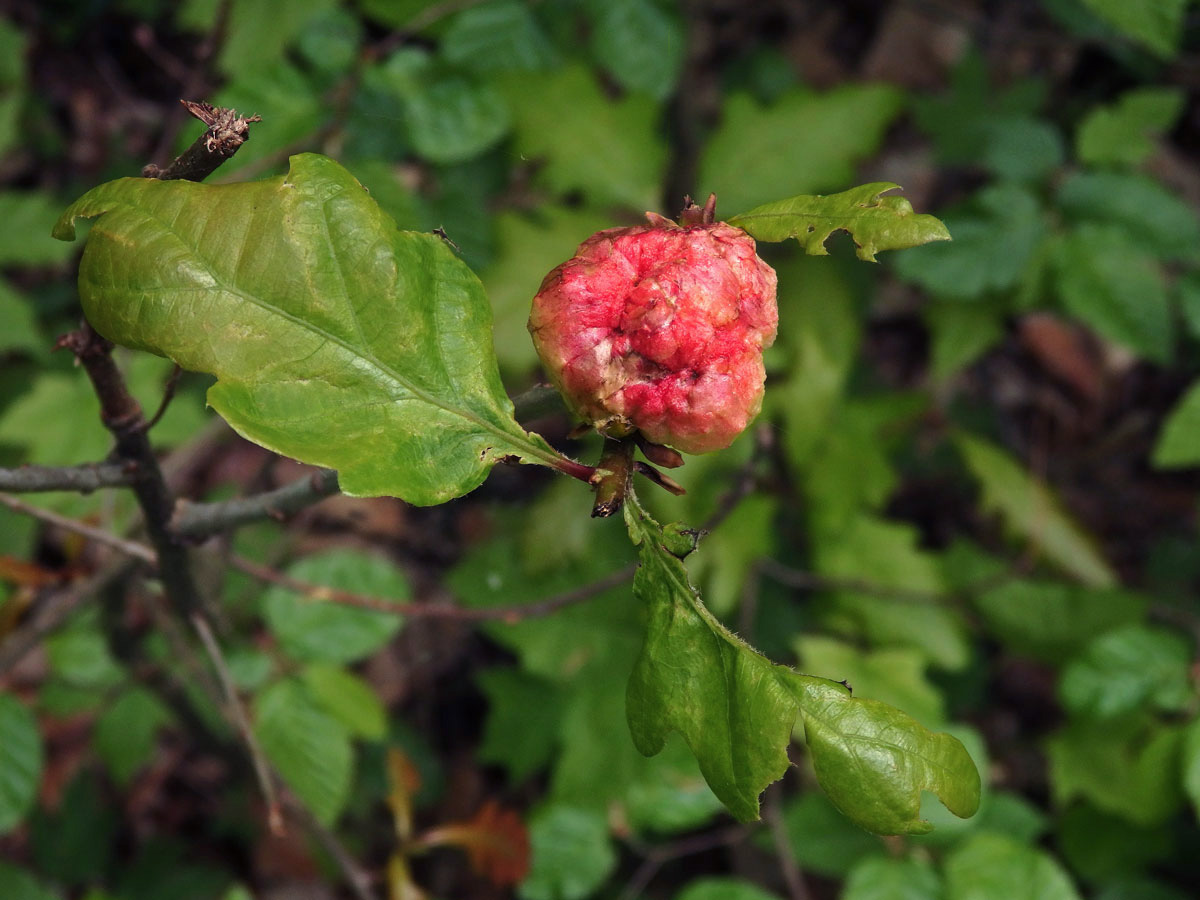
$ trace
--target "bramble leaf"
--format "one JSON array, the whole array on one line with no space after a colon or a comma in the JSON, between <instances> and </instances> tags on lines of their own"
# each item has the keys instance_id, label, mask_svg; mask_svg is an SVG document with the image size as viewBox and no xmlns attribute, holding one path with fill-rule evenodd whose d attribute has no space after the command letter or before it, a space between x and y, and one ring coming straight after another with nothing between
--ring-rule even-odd
<instances>
[{"instance_id":1,"label":"bramble leaf","mask_svg":"<svg viewBox=\"0 0 1200 900\"><path fill-rule=\"evenodd\" d=\"M909 248L933 241L950 240L950 235L943 223L932 215L915 214L909 200L898 196L883 196L888 191L899 189L899 185L885 182L862 185L833 195L803 195L763 205L729 219L729 224L742 228L758 241L779 242L794 237L809 255L827 255L825 243L835 231L846 231L855 242L859 259L874 261L876 253L886 250Z\"/></svg>"},{"instance_id":2,"label":"bramble leaf","mask_svg":"<svg viewBox=\"0 0 1200 900\"><path fill-rule=\"evenodd\" d=\"M438 236L399 231L344 167L320 155L294 155L287 176L251 183L217 186L127 178L101 185L73 204L60 219L54 235L71 240L76 218L97 216L81 261L79 284L85 313L98 331L113 341L169 357L184 367L217 375L208 401L240 434L268 448L303 461L337 468L342 489L353 496L394 495L421 506L443 502L478 487L495 461L508 455L551 466L558 455L543 441L518 426L499 377L491 341L491 314L480 282Z\"/></svg>"},{"instance_id":3,"label":"bramble leaf","mask_svg":"<svg viewBox=\"0 0 1200 900\"><path fill-rule=\"evenodd\" d=\"M627 716L636 747L648 756L660 752L670 731L679 731L697 758L710 787L735 816L743 820L757 817L759 793L786 770L792 728L799 711L818 780L841 811L864 828L881 833L923 833L932 827L919 816L921 791L934 791L951 812L964 817L974 814L980 797L979 774L962 744L949 735L930 732L904 713L879 702L854 698L843 684L803 675L770 662L728 631L705 608L688 579L683 563L663 546L662 529L631 495L625 504L625 521L641 558L633 592L648 606L647 636L627 689Z\"/></svg>"}]
</instances>

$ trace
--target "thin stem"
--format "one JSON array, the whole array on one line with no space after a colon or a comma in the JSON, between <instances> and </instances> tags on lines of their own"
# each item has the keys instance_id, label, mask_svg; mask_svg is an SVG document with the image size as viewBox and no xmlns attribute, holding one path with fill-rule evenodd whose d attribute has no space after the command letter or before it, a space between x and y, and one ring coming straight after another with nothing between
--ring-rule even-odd
<instances>
[{"instance_id":1,"label":"thin stem","mask_svg":"<svg viewBox=\"0 0 1200 900\"><path fill-rule=\"evenodd\" d=\"M338 491L338 476L334 470L322 469L299 478L279 488L249 497L211 503L193 503L181 501L172 520L172 531L177 535L193 539L202 538L232 529L244 524L268 518L282 519L322 500Z\"/></svg>"},{"instance_id":2,"label":"thin stem","mask_svg":"<svg viewBox=\"0 0 1200 900\"><path fill-rule=\"evenodd\" d=\"M8 634L0 644L0 674L7 672L48 635L57 630L76 610L108 588L127 577L140 564L131 558L123 557L110 562L95 575L44 595L36 603L33 613L17 628Z\"/></svg>"},{"instance_id":3,"label":"thin stem","mask_svg":"<svg viewBox=\"0 0 1200 900\"><path fill-rule=\"evenodd\" d=\"M125 555L157 566L157 556L153 550L145 545L125 539L111 533L84 523L26 503L8 494L0 493L0 503L15 512L34 518L117 550Z\"/></svg>"},{"instance_id":4,"label":"thin stem","mask_svg":"<svg viewBox=\"0 0 1200 900\"><path fill-rule=\"evenodd\" d=\"M810 894L804 881L803 874L797 861L784 823L780 799L779 782L768 789L763 805L763 817L768 826L781 872L788 890L789 900L810 900Z\"/></svg>"},{"instance_id":5,"label":"thin stem","mask_svg":"<svg viewBox=\"0 0 1200 900\"><path fill-rule=\"evenodd\" d=\"M175 364L164 388L163 397L157 410L147 422L144 428L148 431L158 424L164 415L174 397L180 377L183 371L181 366Z\"/></svg>"},{"instance_id":6,"label":"thin stem","mask_svg":"<svg viewBox=\"0 0 1200 900\"><path fill-rule=\"evenodd\" d=\"M238 695L237 688L218 642L209 624L200 611L194 611L188 619L199 638L218 677L230 717L234 722L248 751L257 781L267 804L269 828L274 835L284 834L284 824L278 797L268 764L255 735L245 708Z\"/></svg>"},{"instance_id":7,"label":"thin stem","mask_svg":"<svg viewBox=\"0 0 1200 900\"><path fill-rule=\"evenodd\" d=\"M584 602L609 589L625 583L632 579L636 571L636 564L625 567L591 583L536 603L510 606L472 608L440 603L402 603L373 596L358 594L302 581L272 568L238 556L231 556L230 565L256 579L286 588L313 600L334 603L401 615L412 618L442 618L460 621L497 621L514 624L526 619L549 615L562 608Z\"/></svg>"},{"instance_id":8,"label":"thin stem","mask_svg":"<svg viewBox=\"0 0 1200 900\"><path fill-rule=\"evenodd\" d=\"M0 490L19 493L62 491L86 494L102 488L128 486L133 478L133 472L127 464L118 462L101 462L62 467L24 465L13 469L0 468Z\"/></svg>"}]
</instances>

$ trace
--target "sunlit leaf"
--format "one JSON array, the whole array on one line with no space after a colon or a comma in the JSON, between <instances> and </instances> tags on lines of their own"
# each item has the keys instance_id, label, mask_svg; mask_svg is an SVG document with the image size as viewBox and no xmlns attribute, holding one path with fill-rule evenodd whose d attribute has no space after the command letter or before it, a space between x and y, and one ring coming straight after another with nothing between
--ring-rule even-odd
<instances>
[{"instance_id":1,"label":"sunlit leaf","mask_svg":"<svg viewBox=\"0 0 1200 900\"><path fill-rule=\"evenodd\" d=\"M277 452L338 469L343 490L354 495L394 494L419 505L441 503L478 485L498 458L513 456L549 463L556 456L547 444L520 429L501 385L491 344L490 311L478 280L438 236L399 231L348 172L326 157L294 156L288 177L217 187L174 181L123 179L95 188L64 213L56 233L70 239L75 218L98 216L85 249L79 278L84 310L94 326L112 340L170 357L184 367L218 375L209 393L209 401L240 433Z\"/></svg>"}]
</instances>

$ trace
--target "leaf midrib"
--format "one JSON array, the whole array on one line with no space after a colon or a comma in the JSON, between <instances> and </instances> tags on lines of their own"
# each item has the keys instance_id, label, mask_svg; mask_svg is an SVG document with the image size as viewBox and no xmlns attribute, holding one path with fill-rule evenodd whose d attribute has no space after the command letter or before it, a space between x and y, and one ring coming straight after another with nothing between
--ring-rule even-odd
<instances>
[{"instance_id":1,"label":"leaf midrib","mask_svg":"<svg viewBox=\"0 0 1200 900\"><path fill-rule=\"evenodd\" d=\"M216 286L245 300L265 311L277 315L344 350L348 354L367 361L381 374L422 402L469 422L482 430L509 441L512 445L524 448L530 456L549 461L553 457L530 441L506 431L466 410L449 406L422 390L409 383L389 366L377 359L373 353L361 353L343 339L292 313L236 286L230 285L216 272L210 262L175 229L173 224L168 224L153 211L140 206L131 208L163 227L197 261L201 264ZM356 329L362 334L357 315L352 309ZM340 276L342 266L339 260L338 267ZM173 289L164 287L164 293ZM322 216L323 225L328 221Z\"/></svg>"}]
</instances>

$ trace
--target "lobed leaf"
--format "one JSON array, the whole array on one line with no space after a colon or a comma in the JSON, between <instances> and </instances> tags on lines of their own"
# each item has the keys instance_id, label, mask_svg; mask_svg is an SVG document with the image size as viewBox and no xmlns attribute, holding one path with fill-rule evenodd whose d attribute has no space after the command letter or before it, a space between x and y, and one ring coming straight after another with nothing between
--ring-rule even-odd
<instances>
[{"instance_id":1,"label":"lobed leaf","mask_svg":"<svg viewBox=\"0 0 1200 900\"><path fill-rule=\"evenodd\" d=\"M826 242L836 231L846 231L855 242L859 259L874 261L877 252L914 247L933 241L950 240L950 235L943 223L932 215L915 214L909 200L898 196L883 196L888 191L899 189L898 185L886 182L862 185L833 195L803 195L763 205L729 219L729 223L744 230L757 240L777 243L794 237L809 255L827 255Z\"/></svg>"},{"instance_id":2,"label":"lobed leaf","mask_svg":"<svg viewBox=\"0 0 1200 900\"><path fill-rule=\"evenodd\" d=\"M818 780L835 805L847 816L872 831L884 834L917 834L929 832L933 827L919 816L922 790L932 791L953 814L966 819L978 810L981 788L980 775L962 743L949 734L929 731L903 712L878 701L852 697L846 685L808 676L790 674L789 681L799 700L805 736Z\"/></svg>"},{"instance_id":3,"label":"lobed leaf","mask_svg":"<svg viewBox=\"0 0 1200 900\"><path fill-rule=\"evenodd\" d=\"M435 235L399 231L344 167L323 156L304 154L292 157L288 176L250 183L220 186L126 178L94 188L62 214L54 236L71 240L77 217L97 217L83 254L79 282L84 311L96 330L113 341L166 356L186 368L217 375L208 401L241 435L283 455L338 469L341 488L351 496L394 495L418 505L438 504L475 488L496 461L508 455L551 466L558 456L543 440L520 429L501 384L491 344L491 314L480 282Z\"/></svg>"},{"instance_id":4,"label":"lobed leaf","mask_svg":"<svg viewBox=\"0 0 1200 900\"><path fill-rule=\"evenodd\" d=\"M879 702L853 698L845 685L801 675L767 660L725 629L702 604L680 560L664 547L662 530L631 495L626 501L625 520L641 561L633 591L648 607L647 635L627 689L627 716L635 745L646 756L660 752L670 731L679 731L695 755L711 788L736 817L745 820L757 817L759 793L786 771L792 728L799 710L819 781L840 810L862 827L881 833L923 833L932 827L919 817L921 791L932 790L955 815L972 816L980 798L980 777L963 745L950 735L931 733L902 712Z\"/></svg>"}]
</instances>

